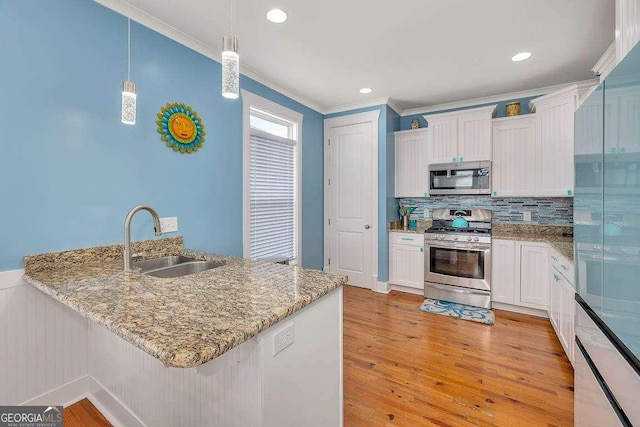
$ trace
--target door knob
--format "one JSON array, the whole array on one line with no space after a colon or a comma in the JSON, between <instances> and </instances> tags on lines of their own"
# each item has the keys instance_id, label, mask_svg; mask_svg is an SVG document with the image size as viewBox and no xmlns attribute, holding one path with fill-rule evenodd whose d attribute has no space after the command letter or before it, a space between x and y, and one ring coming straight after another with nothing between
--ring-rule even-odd
<instances>
[{"instance_id":1,"label":"door knob","mask_svg":"<svg viewBox=\"0 0 640 427\"><path fill-rule=\"evenodd\" d=\"M367 224L363 227L366 229L370 229L370 225L368 224Z\"/></svg>"}]
</instances>

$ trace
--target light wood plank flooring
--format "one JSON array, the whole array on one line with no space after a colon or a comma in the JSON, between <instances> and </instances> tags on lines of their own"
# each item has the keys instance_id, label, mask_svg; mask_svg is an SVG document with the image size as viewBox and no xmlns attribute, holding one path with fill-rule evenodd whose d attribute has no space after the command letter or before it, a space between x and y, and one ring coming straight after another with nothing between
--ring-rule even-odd
<instances>
[{"instance_id":1,"label":"light wood plank flooring","mask_svg":"<svg viewBox=\"0 0 640 427\"><path fill-rule=\"evenodd\" d=\"M344 366L345 426L426 426L573 426L573 370L548 320L496 310L496 324L492 326L422 312L419 307L424 297L393 291L386 295L346 285L344 292Z\"/></svg>"},{"instance_id":2,"label":"light wood plank flooring","mask_svg":"<svg viewBox=\"0 0 640 427\"><path fill-rule=\"evenodd\" d=\"M385 295L345 285L344 294L344 367L345 427L406 426L548 426L567 427L573 425L573 371L548 320L496 310L496 325L489 326L422 312L419 307L424 297L395 292ZM65 427L94 427L112 426L88 400L83 400L65 409Z\"/></svg>"}]
</instances>

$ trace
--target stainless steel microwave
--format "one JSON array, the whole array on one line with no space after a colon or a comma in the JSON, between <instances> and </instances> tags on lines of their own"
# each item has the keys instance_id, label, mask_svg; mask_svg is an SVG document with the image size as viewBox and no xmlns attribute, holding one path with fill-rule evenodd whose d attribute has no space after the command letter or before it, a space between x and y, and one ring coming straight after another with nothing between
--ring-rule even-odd
<instances>
[{"instance_id":1,"label":"stainless steel microwave","mask_svg":"<svg viewBox=\"0 0 640 427\"><path fill-rule=\"evenodd\" d=\"M491 161L481 161L479 162L463 162L457 163L435 164L429 165L428 171L429 175L429 195L448 195L452 194L475 195L491 194Z\"/></svg>"}]
</instances>

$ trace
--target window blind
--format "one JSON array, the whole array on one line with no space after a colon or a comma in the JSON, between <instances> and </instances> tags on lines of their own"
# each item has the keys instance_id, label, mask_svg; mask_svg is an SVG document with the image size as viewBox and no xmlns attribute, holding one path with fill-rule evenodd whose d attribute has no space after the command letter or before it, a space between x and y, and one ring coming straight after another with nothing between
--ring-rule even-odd
<instances>
[{"instance_id":1,"label":"window blind","mask_svg":"<svg viewBox=\"0 0 640 427\"><path fill-rule=\"evenodd\" d=\"M266 257L285 257L293 261L296 257L296 228L296 141L280 137L252 128L250 136L250 258L255 259Z\"/></svg>"}]
</instances>

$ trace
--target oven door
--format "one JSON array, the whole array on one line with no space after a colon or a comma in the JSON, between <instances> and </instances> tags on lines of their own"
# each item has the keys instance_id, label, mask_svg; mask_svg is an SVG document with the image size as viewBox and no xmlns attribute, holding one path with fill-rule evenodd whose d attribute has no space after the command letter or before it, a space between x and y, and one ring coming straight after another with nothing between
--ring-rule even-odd
<instances>
[{"instance_id":1,"label":"oven door","mask_svg":"<svg viewBox=\"0 0 640 427\"><path fill-rule=\"evenodd\" d=\"M451 285L482 290L490 291L491 265L490 246L484 245L453 244L427 243L425 247L425 282L431 282Z\"/></svg>"}]
</instances>

